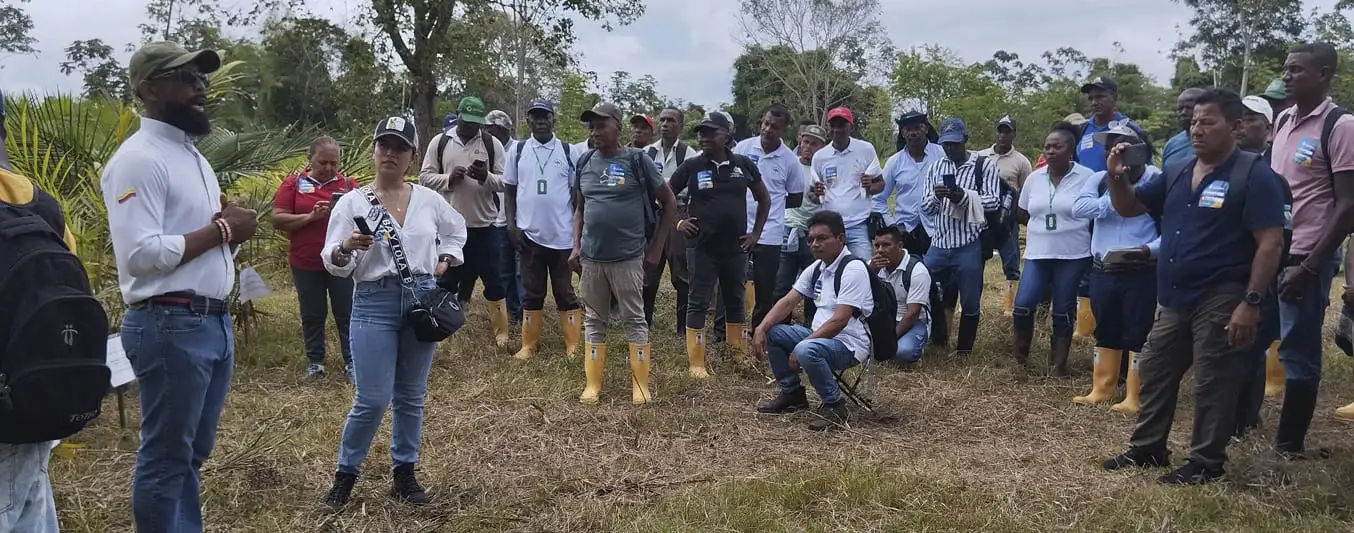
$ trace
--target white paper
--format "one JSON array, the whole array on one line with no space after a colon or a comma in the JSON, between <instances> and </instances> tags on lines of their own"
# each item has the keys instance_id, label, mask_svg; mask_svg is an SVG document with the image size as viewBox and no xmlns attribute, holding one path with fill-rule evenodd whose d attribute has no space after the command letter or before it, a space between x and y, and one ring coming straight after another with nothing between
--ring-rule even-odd
<instances>
[{"instance_id":1,"label":"white paper","mask_svg":"<svg viewBox=\"0 0 1354 533\"><path fill-rule=\"evenodd\" d=\"M107 350L106 363L111 372L110 382L112 387L119 387L135 381L134 371L130 362L126 355L119 335L115 334L110 336L107 342Z\"/></svg>"},{"instance_id":2,"label":"white paper","mask_svg":"<svg viewBox=\"0 0 1354 533\"><path fill-rule=\"evenodd\" d=\"M253 267L249 266L241 270L239 274L240 293L239 297L242 303L264 298L270 295L271 293L265 282Z\"/></svg>"}]
</instances>

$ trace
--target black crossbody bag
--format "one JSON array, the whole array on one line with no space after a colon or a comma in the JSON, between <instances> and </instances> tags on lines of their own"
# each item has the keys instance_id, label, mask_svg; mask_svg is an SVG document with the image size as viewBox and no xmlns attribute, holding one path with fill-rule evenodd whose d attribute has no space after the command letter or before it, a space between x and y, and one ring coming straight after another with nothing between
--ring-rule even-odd
<instances>
[{"instance_id":1,"label":"black crossbody bag","mask_svg":"<svg viewBox=\"0 0 1354 533\"><path fill-rule=\"evenodd\" d=\"M417 339L422 342L440 342L455 333L464 325L465 317L455 293L437 286L420 296L414 275L407 261L407 256L392 216L384 212L375 230L385 234L391 247L401 284L415 295L416 302L405 318L409 325L413 327ZM372 206L381 205L370 186L365 186L360 189Z\"/></svg>"}]
</instances>

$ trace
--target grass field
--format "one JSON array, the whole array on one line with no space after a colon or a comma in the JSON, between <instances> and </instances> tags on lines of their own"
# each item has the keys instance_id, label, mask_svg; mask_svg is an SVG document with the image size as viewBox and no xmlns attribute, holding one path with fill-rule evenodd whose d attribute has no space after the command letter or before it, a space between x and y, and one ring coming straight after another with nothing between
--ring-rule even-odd
<instances>
[{"instance_id":1,"label":"grass field","mask_svg":"<svg viewBox=\"0 0 1354 533\"><path fill-rule=\"evenodd\" d=\"M384 497L389 485L388 421L378 436L348 510L332 517L315 511L332 478L339 435L353 392L335 371L322 383L302 383L304 361L293 293L281 292L260 305L268 315L239 344L237 371L220 428L218 446L203 472L204 508L210 531L458 532L725 531L985 531L1000 532L1255 531L1354 532L1354 461L1350 427L1331 419L1332 409L1354 400L1350 361L1333 349L1309 446L1329 448L1330 458L1297 463L1276 463L1263 455L1278 414L1278 401L1266 401L1262 431L1232 449L1227 482L1205 487L1163 487L1154 482L1159 471L1105 473L1098 462L1124 449L1132 420L1105 407L1074 406L1069 399L1089 389L1091 343L1080 339L1073 349L1074 378L1059 381L1024 374L1007 362L1010 320L1001 316L998 277L989 275L981 333L974 356L961 361L930 350L918 372L879 367L876 414L856 416L849 430L817 435L804 429L805 416L758 416L752 406L775 391L759 370L735 370L723 353L712 349L714 379L702 383L686 378L684 347L671 332L671 294L666 292L654 336L656 403L632 407L621 332L613 331L602 405L588 408L576 402L583 385L581 362L564 360L552 303L541 356L525 364L494 348L486 314L477 306L463 331L440 347L430 380L419 476L438 503L415 509ZM71 460L53 458L51 473L63 532L130 532L129 488L137 441L135 392L128 394L128 430L119 429L115 402L110 398L101 421L72 440L84 445ZM1188 446L1191 403L1187 384L1171 440L1178 464ZM1041 334L1031 360L1042 364L1049 344ZM331 370L338 357L331 338Z\"/></svg>"}]
</instances>

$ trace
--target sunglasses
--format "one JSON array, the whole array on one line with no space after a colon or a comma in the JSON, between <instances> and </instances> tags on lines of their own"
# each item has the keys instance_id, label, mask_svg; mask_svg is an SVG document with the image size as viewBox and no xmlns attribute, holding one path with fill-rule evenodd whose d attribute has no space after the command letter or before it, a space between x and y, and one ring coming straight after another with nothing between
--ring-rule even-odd
<instances>
[{"instance_id":1,"label":"sunglasses","mask_svg":"<svg viewBox=\"0 0 1354 533\"><path fill-rule=\"evenodd\" d=\"M210 83L208 76L198 71L192 71L184 69L174 69L155 74L148 79L152 80L169 79L186 84L192 84L198 82L202 83L204 87L208 87Z\"/></svg>"}]
</instances>

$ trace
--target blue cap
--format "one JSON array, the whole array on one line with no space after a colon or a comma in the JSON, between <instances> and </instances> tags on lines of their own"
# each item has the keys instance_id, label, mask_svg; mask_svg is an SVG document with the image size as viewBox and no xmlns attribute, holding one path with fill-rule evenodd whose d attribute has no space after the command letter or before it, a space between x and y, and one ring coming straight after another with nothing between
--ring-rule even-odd
<instances>
[{"instance_id":1,"label":"blue cap","mask_svg":"<svg viewBox=\"0 0 1354 533\"><path fill-rule=\"evenodd\" d=\"M444 117L443 125L444 131L449 131L456 125L457 121L457 114L449 114Z\"/></svg>"},{"instance_id":2,"label":"blue cap","mask_svg":"<svg viewBox=\"0 0 1354 533\"><path fill-rule=\"evenodd\" d=\"M942 122L939 133L938 143L952 143L965 142L967 135L966 127L962 120L958 118L949 118Z\"/></svg>"},{"instance_id":3,"label":"blue cap","mask_svg":"<svg viewBox=\"0 0 1354 533\"><path fill-rule=\"evenodd\" d=\"M543 98L539 98L532 101L529 105L527 112L536 111L545 111L553 115L555 113L555 109L553 103L546 99Z\"/></svg>"}]
</instances>

